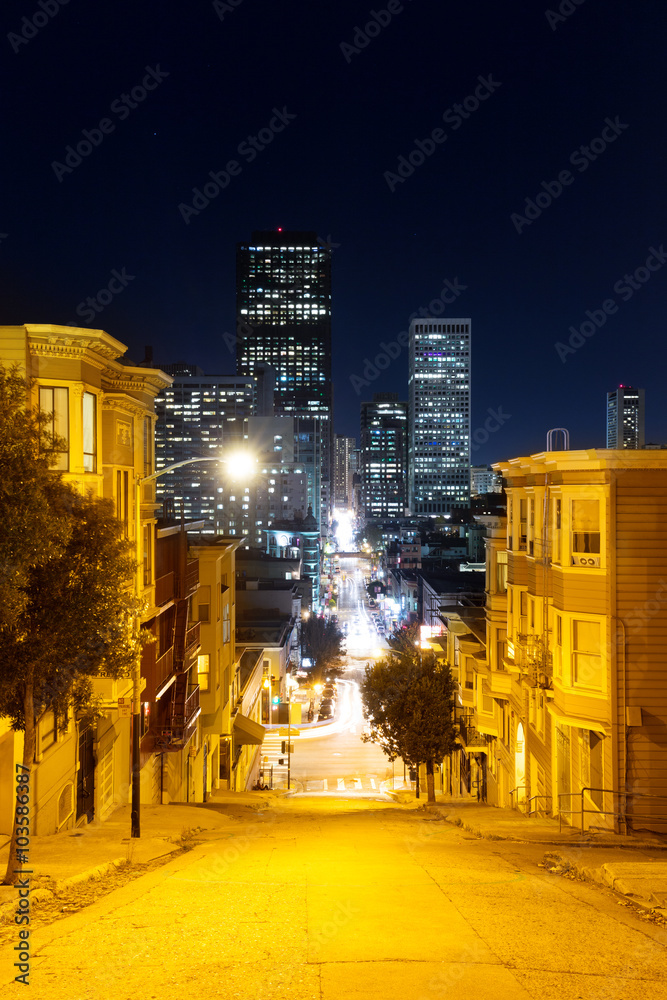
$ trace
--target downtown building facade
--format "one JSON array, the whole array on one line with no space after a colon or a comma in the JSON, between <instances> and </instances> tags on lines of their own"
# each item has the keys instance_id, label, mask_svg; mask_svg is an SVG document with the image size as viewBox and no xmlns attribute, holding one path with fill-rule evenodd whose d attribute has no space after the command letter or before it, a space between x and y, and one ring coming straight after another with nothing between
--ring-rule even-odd
<instances>
[{"instance_id":1,"label":"downtown building facade","mask_svg":"<svg viewBox=\"0 0 667 1000\"><path fill-rule=\"evenodd\" d=\"M361 505L365 518L403 518L407 504L407 433L408 403L400 401L397 393L376 393L370 402L361 402L360 443L361 467Z\"/></svg>"},{"instance_id":2,"label":"downtown building facade","mask_svg":"<svg viewBox=\"0 0 667 1000\"><path fill-rule=\"evenodd\" d=\"M237 244L236 276L237 298L237 374L252 377L258 364L269 364L276 372L275 413L282 416L307 417L317 422L321 443L321 472L319 510L316 514L322 530L326 532L330 513L333 446L333 405L331 371L331 253L313 231L254 231L250 242Z\"/></svg>"},{"instance_id":3,"label":"downtown building facade","mask_svg":"<svg viewBox=\"0 0 667 1000\"><path fill-rule=\"evenodd\" d=\"M471 319L437 319L421 318L412 321L409 333L409 427L408 444L409 484L408 503L413 515L435 516L450 513L453 508L468 507L470 502L470 453Z\"/></svg>"},{"instance_id":4,"label":"downtown building facade","mask_svg":"<svg viewBox=\"0 0 667 1000\"><path fill-rule=\"evenodd\" d=\"M333 507L340 509L351 508L353 504L353 477L355 469L355 462L353 457L356 449L356 439L342 435L336 434L334 438L333 467Z\"/></svg>"},{"instance_id":5,"label":"downtown building facade","mask_svg":"<svg viewBox=\"0 0 667 1000\"><path fill-rule=\"evenodd\" d=\"M607 393L606 438L606 447L612 449L620 449L624 448L641 449L645 447L645 390L622 385Z\"/></svg>"}]
</instances>

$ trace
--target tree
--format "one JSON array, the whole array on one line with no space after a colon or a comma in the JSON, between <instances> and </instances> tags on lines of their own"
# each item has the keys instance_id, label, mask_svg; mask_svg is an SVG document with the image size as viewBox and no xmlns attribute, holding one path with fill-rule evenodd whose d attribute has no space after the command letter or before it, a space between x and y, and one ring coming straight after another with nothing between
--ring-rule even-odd
<instances>
[{"instance_id":1,"label":"tree","mask_svg":"<svg viewBox=\"0 0 667 1000\"><path fill-rule=\"evenodd\" d=\"M64 728L69 710L79 711L91 705L92 677L102 674L116 678L128 674L139 652L139 640L135 626L138 610L131 585L136 566L132 544L122 538L122 526L114 516L111 502L80 494L56 473L44 478L44 460L36 450L40 443L41 418L26 406L26 382L21 400L6 377L0 377L0 439L4 443L0 455L0 521L6 529L3 533L4 552L11 552L14 563L3 584L13 597L12 613L0 624L0 715L8 717L14 730L24 731L23 774L30 777L35 751L35 724L45 711L53 711L59 729ZM14 884L20 876L21 863L18 856L14 824L4 884ZM12 517L10 507L19 494L27 501L27 513L22 521ZM34 548L8 534L22 531L32 533ZM29 431L23 443L15 437L23 430ZM33 534L42 527L46 535L42 540Z\"/></svg>"},{"instance_id":2,"label":"tree","mask_svg":"<svg viewBox=\"0 0 667 1000\"><path fill-rule=\"evenodd\" d=\"M341 646L344 636L338 626L331 620L315 616L311 616L302 623L302 653L313 660L315 667L312 678L316 682L320 682L326 673L335 675L340 672L339 664L342 653Z\"/></svg>"},{"instance_id":3,"label":"tree","mask_svg":"<svg viewBox=\"0 0 667 1000\"><path fill-rule=\"evenodd\" d=\"M60 501L61 477L50 469L60 442L46 431L50 421L49 415L33 411L27 404L30 384L16 366L9 369L0 366L0 523L0 627L12 625L25 606L26 598L25 587L30 569L58 556L69 536L69 521Z\"/></svg>"},{"instance_id":4,"label":"tree","mask_svg":"<svg viewBox=\"0 0 667 1000\"><path fill-rule=\"evenodd\" d=\"M411 652L406 645L405 649L366 667L361 693L365 714L370 726L370 733L362 736L363 741L377 743L392 762L399 757L417 769L422 763L426 763L428 802L435 803L434 764L455 750L457 730L453 717L455 684L448 666L438 662L433 653L420 654L413 646Z\"/></svg>"}]
</instances>

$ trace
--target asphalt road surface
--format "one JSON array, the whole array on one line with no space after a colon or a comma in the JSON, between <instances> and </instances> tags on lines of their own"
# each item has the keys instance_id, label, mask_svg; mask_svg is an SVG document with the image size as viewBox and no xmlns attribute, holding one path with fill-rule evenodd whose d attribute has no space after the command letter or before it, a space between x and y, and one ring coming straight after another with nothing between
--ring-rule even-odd
<instances>
[{"instance_id":1,"label":"asphalt road surface","mask_svg":"<svg viewBox=\"0 0 667 1000\"><path fill-rule=\"evenodd\" d=\"M553 875L537 866L536 846L477 840L425 811L361 799L275 798L275 793L255 793L245 813L237 806L235 821L192 850L74 914L35 931L31 939L30 992L13 980L11 944L0 950L0 994L9 1000L30 995L46 1000L166 1000L191 996L234 1000L538 1000L667 1000L665 931L646 924L597 887Z\"/></svg>"}]
</instances>

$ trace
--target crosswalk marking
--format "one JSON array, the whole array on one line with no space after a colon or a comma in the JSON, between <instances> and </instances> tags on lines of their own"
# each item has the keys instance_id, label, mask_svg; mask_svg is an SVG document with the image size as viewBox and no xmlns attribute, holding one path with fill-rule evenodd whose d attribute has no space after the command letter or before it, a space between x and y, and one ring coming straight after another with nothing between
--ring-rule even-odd
<instances>
[{"instance_id":1,"label":"crosswalk marking","mask_svg":"<svg viewBox=\"0 0 667 1000\"><path fill-rule=\"evenodd\" d=\"M354 779L355 785L355 789L357 790L361 790L363 786L362 787L362 782L360 778L356 778Z\"/></svg>"},{"instance_id":2,"label":"crosswalk marking","mask_svg":"<svg viewBox=\"0 0 667 1000\"><path fill-rule=\"evenodd\" d=\"M345 782L343 778L339 778L338 780L337 778L337 784L338 790L345 790Z\"/></svg>"},{"instance_id":3,"label":"crosswalk marking","mask_svg":"<svg viewBox=\"0 0 667 1000\"><path fill-rule=\"evenodd\" d=\"M328 791L328 782L326 778L323 780L324 791Z\"/></svg>"},{"instance_id":4,"label":"crosswalk marking","mask_svg":"<svg viewBox=\"0 0 667 1000\"><path fill-rule=\"evenodd\" d=\"M371 786L374 790L376 788L376 784L375 779L371 778L370 780Z\"/></svg>"}]
</instances>

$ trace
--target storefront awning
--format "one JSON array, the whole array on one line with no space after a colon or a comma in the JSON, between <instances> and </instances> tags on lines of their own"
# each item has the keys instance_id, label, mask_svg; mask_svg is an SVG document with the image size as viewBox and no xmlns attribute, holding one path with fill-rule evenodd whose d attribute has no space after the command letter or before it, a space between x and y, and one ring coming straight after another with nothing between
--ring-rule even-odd
<instances>
[{"instance_id":1,"label":"storefront awning","mask_svg":"<svg viewBox=\"0 0 667 1000\"><path fill-rule=\"evenodd\" d=\"M238 713L234 720L233 734L235 743L245 745L262 745L265 734L265 727L248 718L240 713Z\"/></svg>"}]
</instances>

